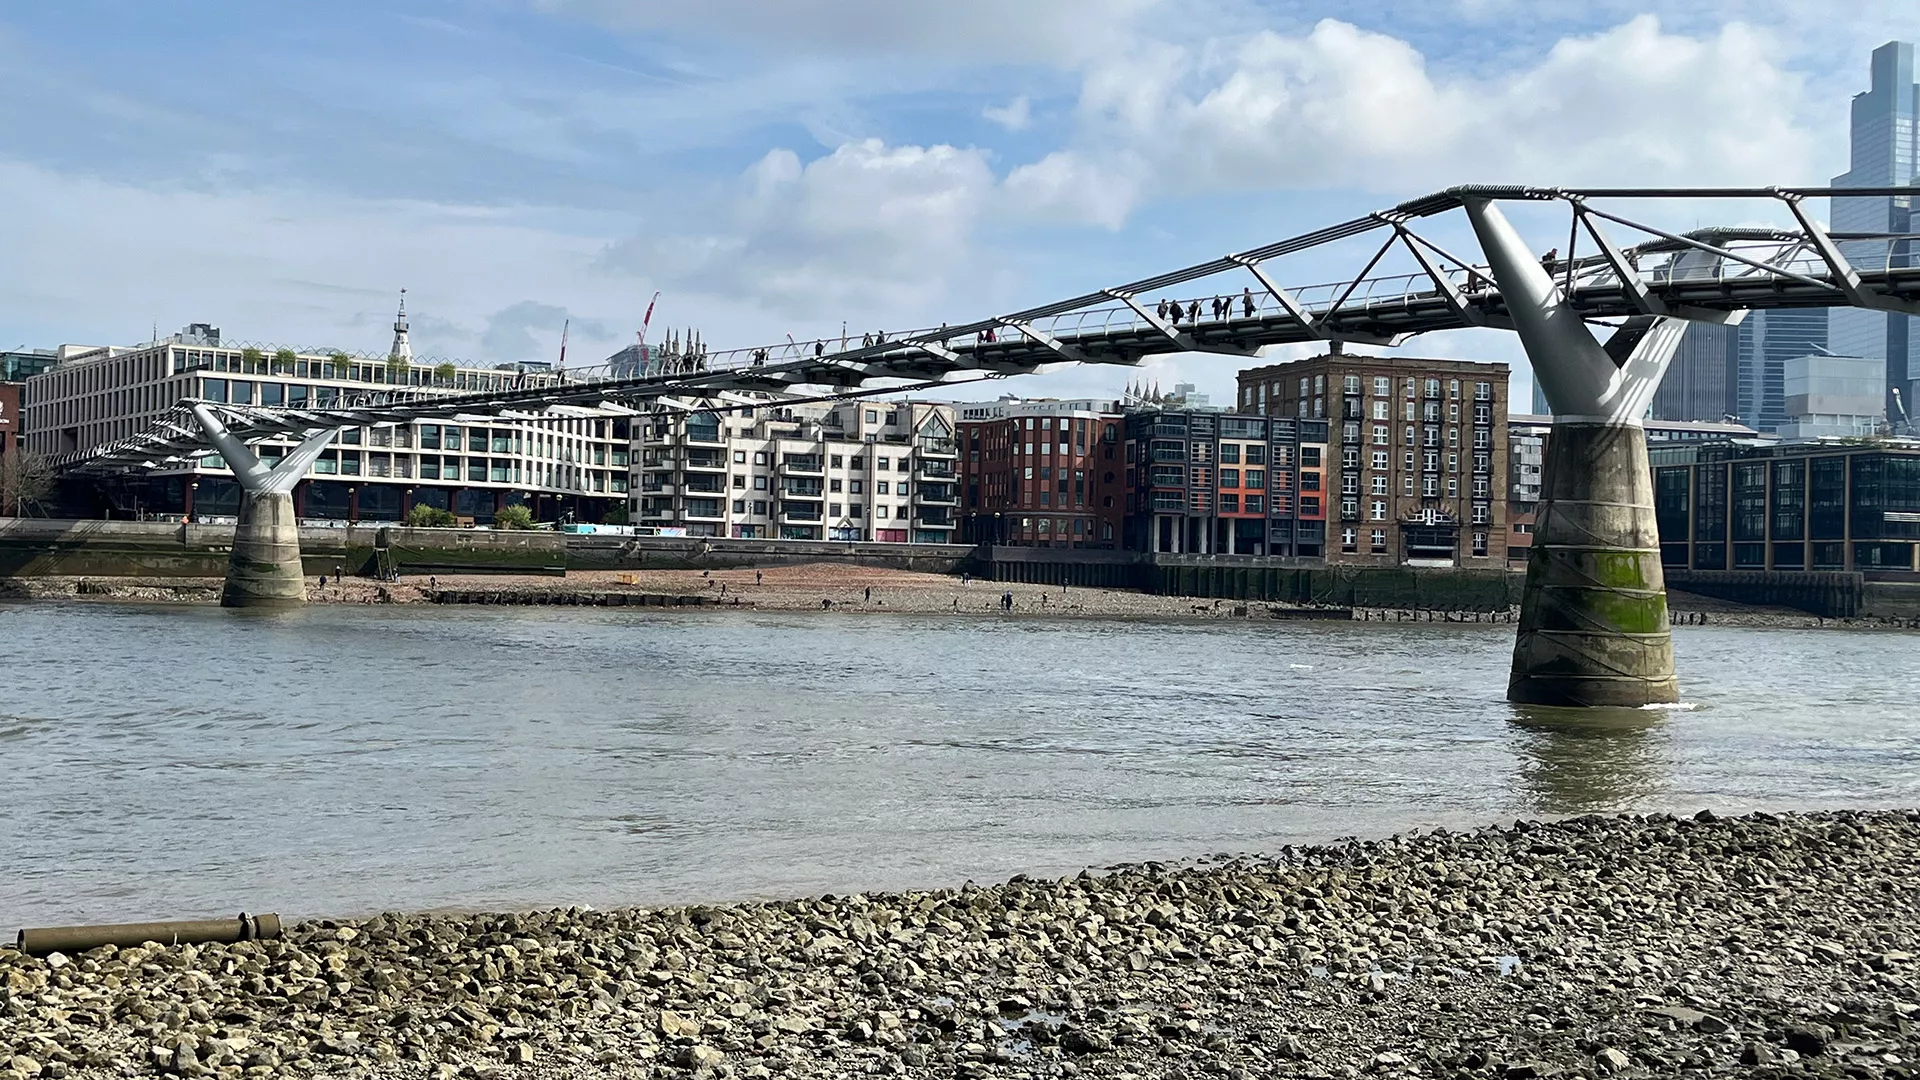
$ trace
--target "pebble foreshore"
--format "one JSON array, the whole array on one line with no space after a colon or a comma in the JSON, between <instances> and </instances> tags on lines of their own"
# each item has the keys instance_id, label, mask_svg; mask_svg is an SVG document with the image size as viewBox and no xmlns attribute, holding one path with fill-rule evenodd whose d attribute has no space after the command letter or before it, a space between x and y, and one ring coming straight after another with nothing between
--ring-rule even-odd
<instances>
[{"instance_id":1,"label":"pebble foreshore","mask_svg":"<svg viewBox=\"0 0 1920 1080\"><path fill-rule=\"evenodd\" d=\"M1920 1076L1920 811L1590 818L1403 836L1168 866L1147 864L979 887L697 907L470 915L399 915L294 924L277 942L114 949L40 959L0 948L0 1080L97 1076L692 1077L1271 1077Z\"/></svg>"}]
</instances>

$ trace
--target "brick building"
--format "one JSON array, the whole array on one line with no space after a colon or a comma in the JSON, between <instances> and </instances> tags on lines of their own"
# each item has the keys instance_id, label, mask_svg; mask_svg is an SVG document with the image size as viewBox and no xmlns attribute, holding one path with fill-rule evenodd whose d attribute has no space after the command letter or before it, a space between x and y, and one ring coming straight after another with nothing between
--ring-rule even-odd
<instances>
[{"instance_id":1,"label":"brick building","mask_svg":"<svg viewBox=\"0 0 1920 1080\"><path fill-rule=\"evenodd\" d=\"M1115 402L1087 400L1003 400L957 406L961 483L960 541L1020 546L1117 549L1123 530L1126 488L1119 451L1122 422Z\"/></svg>"},{"instance_id":2,"label":"brick building","mask_svg":"<svg viewBox=\"0 0 1920 1080\"><path fill-rule=\"evenodd\" d=\"M1241 412L1328 423L1329 536L1325 554L1329 563L1486 567L1504 567L1507 547L1507 365L1404 357L1374 357L1338 353L1241 371L1238 388Z\"/></svg>"},{"instance_id":3,"label":"brick building","mask_svg":"<svg viewBox=\"0 0 1920 1080\"><path fill-rule=\"evenodd\" d=\"M1324 554L1327 509L1324 500L1327 426L1325 422L1232 414L1209 409L1149 408L1128 412L1125 431L1128 494L1125 545L1131 551L1319 557Z\"/></svg>"}]
</instances>

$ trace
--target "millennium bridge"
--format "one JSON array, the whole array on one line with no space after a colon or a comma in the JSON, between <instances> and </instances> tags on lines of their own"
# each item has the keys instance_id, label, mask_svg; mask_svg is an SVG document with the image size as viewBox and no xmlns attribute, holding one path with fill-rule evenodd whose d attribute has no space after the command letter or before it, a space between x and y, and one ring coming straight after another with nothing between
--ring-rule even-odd
<instances>
[{"instance_id":1,"label":"millennium bridge","mask_svg":"<svg viewBox=\"0 0 1920 1080\"><path fill-rule=\"evenodd\" d=\"M223 602L229 606L298 604L306 597L291 490L339 429L473 415L526 418L563 406L670 407L752 391L847 396L1019 376L1066 363L1132 365L1156 354L1199 353L1251 359L1270 346L1321 342L1393 346L1421 333L1479 326L1516 332L1554 415L1508 693L1516 703L1641 706L1678 700L1642 419L1689 321L1732 324L1754 309L1855 307L1920 315L1920 275L1907 234L1832 232L1809 215L1807 199L1911 195L1910 188L1560 188L1464 185L1251 250L1011 314L849 342L782 343L710 353L674 372L636 376L615 367L574 372L550 385L483 393L372 391L312 410L188 400L138 435L55 460L67 472L149 469L218 451L243 491ZM1619 211L1619 205L1736 200L1783 227L1669 230ZM1289 288L1278 273L1290 258L1354 258L1357 271L1332 283ZM1500 205L1566 216L1548 258L1522 238ZM263 441L286 447L270 469L252 447ZM1469 236L1477 249L1456 253L1431 236Z\"/></svg>"}]
</instances>

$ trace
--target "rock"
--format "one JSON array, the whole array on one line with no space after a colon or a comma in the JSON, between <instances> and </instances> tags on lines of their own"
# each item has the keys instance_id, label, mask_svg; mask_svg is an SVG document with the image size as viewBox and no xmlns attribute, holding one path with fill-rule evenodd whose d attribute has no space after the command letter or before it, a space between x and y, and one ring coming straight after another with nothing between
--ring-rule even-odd
<instances>
[{"instance_id":1,"label":"rock","mask_svg":"<svg viewBox=\"0 0 1920 1080\"><path fill-rule=\"evenodd\" d=\"M1744 1045L1740 1058L1741 1065L1753 1066L1772 1063L1777 1057L1771 1047L1764 1042L1750 1041Z\"/></svg>"},{"instance_id":2,"label":"rock","mask_svg":"<svg viewBox=\"0 0 1920 1080\"><path fill-rule=\"evenodd\" d=\"M532 1046L523 1042L514 1045L509 1052L508 1059L510 1063L517 1065L528 1065L533 1063L535 1059L535 1052Z\"/></svg>"},{"instance_id":3,"label":"rock","mask_svg":"<svg viewBox=\"0 0 1920 1080\"><path fill-rule=\"evenodd\" d=\"M664 1009L659 1015L659 1030L669 1038L696 1038L705 1028L701 1022Z\"/></svg>"},{"instance_id":4,"label":"rock","mask_svg":"<svg viewBox=\"0 0 1920 1080\"><path fill-rule=\"evenodd\" d=\"M1803 1056L1818 1056L1826 1053L1831 1037L1831 1030L1823 1025L1797 1025L1788 1028L1785 1034L1785 1043L1788 1048Z\"/></svg>"},{"instance_id":5,"label":"rock","mask_svg":"<svg viewBox=\"0 0 1920 1080\"><path fill-rule=\"evenodd\" d=\"M710 1073L718 1069L725 1060L725 1054L716 1048L701 1044L696 1044L685 1048L678 1058L678 1064L699 1073Z\"/></svg>"},{"instance_id":6,"label":"rock","mask_svg":"<svg viewBox=\"0 0 1920 1080\"><path fill-rule=\"evenodd\" d=\"M16 1054L6 1061L6 1068L24 1077L32 1078L40 1076L43 1068L40 1062L23 1054Z\"/></svg>"},{"instance_id":7,"label":"rock","mask_svg":"<svg viewBox=\"0 0 1920 1080\"><path fill-rule=\"evenodd\" d=\"M1084 1055L1109 1052L1112 1048L1111 1041L1098 1033L1075 1027L1069 1027L1062 1030L1058 1042L1061 1049L1076 1055Z\"/></svg>"},{"instance_id":8,"label":"rock","mask_svg":"<svg viewBox=\"0 0 1920 1080\"><path fill-rule=\"evenodd\" d=\"M1604 1047L1593 1056L1597 1068L1606 1073L1616 1073L1624 1070L1631 1065L1631 1058L1624 1052L1614 1047Z\"/></svg>"}]
</instances>

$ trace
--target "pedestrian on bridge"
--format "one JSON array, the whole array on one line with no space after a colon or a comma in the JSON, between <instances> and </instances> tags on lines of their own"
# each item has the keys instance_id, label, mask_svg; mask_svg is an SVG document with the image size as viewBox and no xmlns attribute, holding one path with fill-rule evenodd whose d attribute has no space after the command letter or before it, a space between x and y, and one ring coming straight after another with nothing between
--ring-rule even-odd
<instances>
[{"instance_id":1,"label":"pedestrian on bridge","mask_svg":"<svg viewBox=\"0 0 1920 1080\"><path fill-rule=\"evenodd\" d=\"M1168 303L1164 298L1159 301L1156 309L1158 317L1163 321L1167 319L1168 315Z\"/></svg>"},{"instance_id":2,"label":"pedestrian on bridge","mask_svg":"<svg viewBox=\"0 0 1920 1080\"><path fill-rule=\"evenodd\" d=\"M1251 295L1250 287L1243 288L1243 295L1242 299L1244 315L1249 318L1253 317L1256 312L1256 307L1255 302Z\"/></svg>"},{"instance_id":3,"label":"pedestrian on bridge","mask_svg":"<svg viewBox=\"0 0 1920 1080\"><path fill-rule=\"evenodd\" d=\"M1174 301L1168 307L1167 313L1167 318L1170 323L1174 325L1178 325L1182 317L1182 307L1178 301Z\"/></svg>"},{"instance_id":4,"label":"pedestrian on bridge","mask_svg":"<svg viewBox=\"0 0 1920 1080\"><path fill-rule=\"evenodd\" d=\"M1189 322L1196 324L1200 317L1200 302L1196 299L1191 302L1188 314Z\"/></svg>"}]
</instances>

